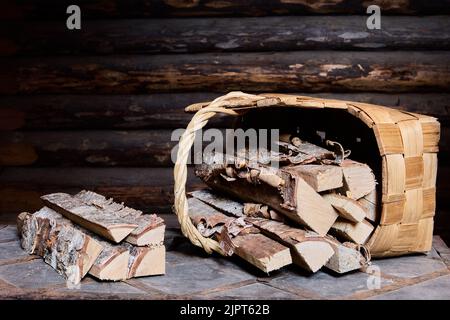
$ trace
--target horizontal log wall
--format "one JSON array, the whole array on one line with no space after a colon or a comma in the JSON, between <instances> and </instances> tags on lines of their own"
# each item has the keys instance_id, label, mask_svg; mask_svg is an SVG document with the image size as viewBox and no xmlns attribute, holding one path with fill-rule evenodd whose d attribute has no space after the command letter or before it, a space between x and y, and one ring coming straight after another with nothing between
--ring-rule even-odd
<instances>
[{"instance_id":1,"label":"horizontal log wall","mask_svg":"<svg viewBox=\"0 0 450 320\"><path fill-rule=\"evenodd\" d=\"M441 135L437 189L438 207L435 231L449 236L448 219L441 211L449 210L450 152L450 0L370 1L382 7L382 30L369 30L366 26L366 2L349 0L325 1L244 0L239 1L199 0L78 0L7 0L2 3L0 37L0 177L0 221L13 221L18 212L40 207L39 195L49 192L75 192L84 188L89 188L146 211L170 212L173 199L170 151L174 145L170 138L173 129L186 127L191 116L183 112L184 107L192 103L211 100L231 90L258 92L283 92L373 103L438 117L441 123ZM82 11L82 30L68 31L65 25L66 9L69 4L79 4ZM238 120L225 116L212 118L208 127L229 128ZM191 176L189 188L200 188L201 182Z\"/></svg>"}]
</instances>

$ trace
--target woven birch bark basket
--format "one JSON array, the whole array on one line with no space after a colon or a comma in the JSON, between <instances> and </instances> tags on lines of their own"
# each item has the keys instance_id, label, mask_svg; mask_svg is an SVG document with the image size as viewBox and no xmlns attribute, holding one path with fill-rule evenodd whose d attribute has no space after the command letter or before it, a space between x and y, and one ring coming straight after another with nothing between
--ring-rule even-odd
<instances>
[{"instance_id":1,"label":"woven birch bark basket","mask_svg":"<svg viewBox=\"0 0 450 320\"><path fill-rule=\"evenodd\" d=\"M379 203L379 220L375 229L366 245L373 257L395 256L418 252L425 252L431 250L435 208L435 203L438 145L440 133L440 125L436 118L381 106L357 102L324 99L301 96L278 94L265 94L255 95L238 92L231 92L212 101L187 106L186 111L195 113L180 140L176 163L174 169L174 197L174 209L180 223L182 232L194 244L201 247L208 253L214 251L225 255L216 241L202 236L192 223L188 215L189 209L186 196L187 162L196 133L206 125L209 119L220 113L235 116L242 116L251 112L259 112L267 108L286 108L313 109L320 113L330 109L349 114L361 121L373 137L378 148L376 161L380 164L380 181L378 181L381 195ZM277 109L283 113L284 109Z\"/></svg>"}]
</instances>

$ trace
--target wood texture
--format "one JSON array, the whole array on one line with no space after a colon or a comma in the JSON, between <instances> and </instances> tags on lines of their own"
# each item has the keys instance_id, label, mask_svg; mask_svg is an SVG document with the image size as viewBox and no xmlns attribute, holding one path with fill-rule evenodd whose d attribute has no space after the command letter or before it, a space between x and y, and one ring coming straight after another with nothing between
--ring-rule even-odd
<instances>
[{"instance_id":1,"label":"wood texture","mask_svg":"<svg viewBox=\"0 0 450 320\"><path fill-rule=\"evenodd\" d=\"M36 254L43 257L44 261L65 277L70 282L76 284L80 282L94 263L103 249L102 245L75 226L68 220L49 208L44 207L32 215L24 213L20 215L19 219L23 221L17 224L22 227L20 231L22 236L21 241L22 248L30 254Z\"/></svg>"},{"instance_id":2,"label":"wood texture","mask_svg":"<svg viewBox=\"0 0 450 320\"><path fill-rule=\"evenodd\" d=\"M7 166L22 166L26 165L45 166L172 166L171 153L172 148L176 145L177 141L171 141L172 132L168 130L154 130L150 131L65 131L56 133L49 131L17 132L3 133L0 139L0 165Z\"/></svg>"},{"instance_id":3,"label":"wood texture","mask_svg":"<svg viewBox=\"0 0 450 320\"><path fill-rule=\"evenodd\" d=\"M210 101L218 97L218 93L192 92L185 93L150 94L134 95L49 95L27 96L0 96L0 130L24 129L28 130L79 129L87 130L92 129L98 130L109 129L115 130L185 128L192 116L184 112L185 106L202 101ZM440 93L426 93L422 94L410 93L394 93L390 94L370 93L316 93L307 95L315 97L363 102L388 106L397 109L420 113L438 117L442 125L441 140L447 141L446 145L441 141L440 151L448 150L450 114L450 94ZM208 121L208 126L215 127L231 127L236 117L217 115Z\"/></svg>"},{"instance_id":4,"label":"wood texture","mask_svg":"<svg viewBox=\"0 0 450 320\"><path fill-rule=\"evenodd\" d=\"M272 239L276 240L290 248L293 262L294 263L311 272L317 272L321 267L325 265L334 253L333 249L329 243L315 233L296 228L290 227L282 223L261 218L248 218L245 220L251 223Z\"/></svg>"},{"instance_id":5,"label":"wood texture","mask_svg":"<svg viewBox=\"0 0 450 320\"><path fill-rule=\"evenodd\" d=\"M428 50L435 49L444 50L450 48L450 22L446 16L422 17L395 17L383 16L383 24L382 31L372 31L364 30L368 16L307 16L300 19L296 17L238 18L175 19L141 20L117 20L83 21L83 28L76 32L67 32L66 25L59 22L20 22L12 24L10 28L0 30L0 55L42 55L51 52L55 55L143 53L189 53L223 51L249 51L336 50Z\"/></svg>"},{"instance_id":6,"label":"wood texture","mask_svg":"<svg viewBox=\"0 0 450 320\"><path fill-rule=\"evenodd\" d=\"M353 199L359 199L367 195L375 189L376 183L375 176L371 169L368 165L347 159L341 164L344 180L344 186L342 189L342 193Z\"/></svg>"},{"instance_id":7,"label":"wood texture","mask_svg":"<svg viewBox=\"0 0 450 320\"><path fill-rule=\"evenodd\" d=\"M320 192L339 188L343 186L343 177L341 168L337 166L327 165L305 165L303 166L297 166L296 171L316 192Z\"/></svg>"},{"instance_id":8,"label":"wood texture","mask_svg":"<svg viewBox=\"0 0 450 320\"><path fill-rule=\"evenodd\" d=\"M237 233L231 240L234 252L238 256L266 273L282 268L282 267L292 263L291 255L288 248L269 238L259 233L250 233L244 232L241 234ZM221 213L212 207L199 200L191 197L188 201L190 209L189 214L193 222L198 228L198 224L207 220L206 224L213 228L219 225L231 225L237 218L231 218ZM213 236L216 232L223 232L216 228L212 234Z\"/></svg>"},{"instance_id":9,"label":"wood texture","mask_svg":"<svg viewBox=\"0 0 450 320\"><path fill-rule=\"evenodd\" d=\"M346 0L335 2L320 0L312 2L308 1L294 1L272 0L265 1L263 6L259 0L236 1L202 0L194 1L172 0L103 0L97 1L83 0L78 2L83 8L83 15L86 19L101 18L120 18L169 17L173 16L182 17L217 16L253 16L303 14L365 14L367 4L363 2L355 2L351 0ZM21 1L15 0L7 0L0 15L1 19L22 19L26 18L39 19L58 19L71 2L67 0L52 0L40 1L39 5L32 0ZM447 0L429 1L423 0L389 1L375 0L370 3L382 6L383 14L448 14L450 11Z\"/></svg>"},{"instance_id":10,"label":"wood texture","mask_svg":"<svg viewBox=\"0 0 450 320\"><path fill-rule=\"evenodd\" d=\"M136 222L139 226L131 232L125 239L125 241L131 244L138 246L159 246L163 244L164 240L165 227L166 227L163 219L155 214L151 214L149 215L143 215L137 218Z\"/></svg>"},{"instance_id":11,"label":"wood texture","mask_svg":"<svg viewBox=\"0 0 450 320\"><path fill-rule=\"evenodd\" d=\"M381 54L374 52L355 52L302 51L298 52L268 53L235 53L182 55L175 59L170 55L143 56L139 55L96 57L64 57L42 58L38 60L23 58L0 63L0 67L5 70L0 79L0 93L5 94L58 93L68 93L87 94L91 93L113 94L189 91L210 91L221 92L233 90L252 91L288 91L321 92L331 90L335 92L352 91L396 92L417 91L446 91L450 84L449 58L445 53L435 52L412 52L405 56L402 52L385 52Z\"/></svg>"},{"instance_id":12,"label":"wood texture","mask_svg":"<svg viewBox=\"0 0 450 320\"><path fill-rule=\"evenodd\" d=\"M103 247L102 251L95 261L92 267L89 271L89 274L101 280L105 280L118 281L127 279L128 273L128 262L130 258L129 250L125 246L121 245L114 245L106 241L102 241L98 236L97 240Z\"/></svg>"},{"instance_id":13,"label":"wood texture","mask_svg":"<svg viewBox=\"0 0 450 320\"><path fill-rule=\"evenodd\" d=\"M171 212L171 207L173 203L173 170L168 168L45 168L10 168L0 171L0 179L1 183L0 194L3 200L0 205L1 218L5 221L14 222L17 214L24 210L35 211L42 207L43 203L39 197L43 195L56 192L62 192L74 194L85 188L113 198L117 201L123 202L134 208L142 210L146 213L152 212L165 213ZM193 190L206 186L191 173L188 180L188 189Z\"/></svg>"},{"instance_id":14,"label":"wood texture","mask_svg":"<svg viewBox=\"0 0 450 320\"><path fill-rule=\"evenodd\" d=\"M128 271L127 278L141 277L146 276L162 275L165 274L165 249L164 245L157 245L159 246L145 247L129 246L130 258L128 262Z\"/></svg>"},{"instance_id":15,"label":"wood texture","mask_svg":"<svg viewBox=\"0 0 450 320\"><path fill-rule=\"evenodd\" d=\"M272 216L265 219L257 218L254 223L250 217L247 221L251 222L257 227L261 229L268 236L277 241L286 241L287 246L291 245L291 252L293 263L297 264L304 268L309 268L305 261L305 258L310 258L309 262L314 264L317 267L318 260L314 259L315 253L306 251L303 259L298 252L292 252L292 245L301 247L299 240L310 240L318 242L323 241L327 242L333 250L333 254L326 263L325 267L339 274L346 273L368 265L368 257L364 257L356 247L351 243L342 244L334 238L328 235L324 237L319 237L312 232L291 227L282 223L266 220L267 219L275 220ZM206 189L190 193L195 197L221 211L233 216L240 217L240 211L235 209L241 207L242 204L229 198L225 201L223 197ZM275 223L275 228L268 228L263 227L268 224L272 227ZM303 239L303 235L307 235L311 238ZM277 231L276 233L271 231Z\"/></svg>"},{"instance_id":16,"label":"wood texture","mask_svg":"<svg viewBox=\"0 0 450 320\"><path fill-rule=\"evenodd\" d=\"M369 238L374 228L370 223L364 220L362 222L354 223L348 222L343 220L339 220L335 222L331 230L337 234L337 235L346 239L354 242L358 244L365 244Z\"/></svg>"},{"instance_id":17,"label":"wood texture","mask_svg":"<svg viewBox=\"0 0 450 320\"><path fill-rule=\"evenodd\" d=\"M74 222L87 229L111 241L118 243L128 236L132 231L138 227L136 219L143 213L127 207L122 204L112 202L97 194L94 194L95 198L97 195L101 199L95 199L88 201L92 198L88 192L83 191L74 196L63 193L57 193L45 195L41 197L45 204Z\"/></svg>"},{"instance_id":18,"label":"wood texture","mask_svg":"<svg viewBox=\"0 0 450 320\"><path fill-rule=\"evenodd\" d=\"M330 204L326 201L307 184L301 177L290 171L276 170L272 170L274 175L280 183L278 186L271 185L259 178L259 173L249 182L247 177L241 177L232 181L225 180L221 175L226 175L225 166L222 161L220 154L211 155L204 157L204 164L196 166L196 175L200 178L213 189L222 192L246 202L250 202L261 203L269 206L297 223L307 226L321 235L325 235L338 216L334 211ZM244 172L259 171L265 170L264 166L256 164L248 164L248 166L244 166ZM235 164L237 160L231 162Z\"/></svg>"},{"instance_id":19,"label":"wood texture","mask_svg":"<svg viewBox=\"0 0 450 320\"><path fill-rule=\"evenodd\" d=\"M341 217L351 222L356 222L354 223L360 222L365 219L369 212L360 204L356 200L337 194L330 193L322 196L329 202L338 213Z\"/></svg>"}]
</instances>

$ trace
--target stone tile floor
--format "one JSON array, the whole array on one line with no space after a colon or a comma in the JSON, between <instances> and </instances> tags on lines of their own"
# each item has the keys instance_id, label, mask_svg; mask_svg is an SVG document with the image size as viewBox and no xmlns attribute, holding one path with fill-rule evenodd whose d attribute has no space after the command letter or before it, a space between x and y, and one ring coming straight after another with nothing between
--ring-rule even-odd
<instances>
[{"instance_id":1,"label":"stone tile floor","mask_svg":"<svg viewBox=\"0 0 450 320\"><path fill-rule=\"evenodd\" d=\"M38 257L26 255L22 250L14 226L0 225L0 299L236 299L424 299L450 299L450 250L440 238L435 235L433 250L428 254L378 260L374 260L368 269L340 276L324 271L311 275L293 266L266 275L237 258L224 258L217 255L210 257L199 248L192 245L175 228L166 231L166 246L167 250L166 275L131 279L124 282L100 282L88 276L77 286L67 285L64 279Z\"/></svg>"}]
</instances>

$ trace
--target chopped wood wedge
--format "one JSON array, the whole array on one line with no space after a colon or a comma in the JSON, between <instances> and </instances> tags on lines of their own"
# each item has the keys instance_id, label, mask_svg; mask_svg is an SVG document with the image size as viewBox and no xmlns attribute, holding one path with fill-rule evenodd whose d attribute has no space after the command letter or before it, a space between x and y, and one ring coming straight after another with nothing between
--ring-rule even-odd
<instances>
[{"instance_id":1,"label":"chopped wood wedge","mask_svg":"<svg viewBox=\"0 0 450 320\"><path fill-rule=\"evenodd\" d=\"M115 245L108 242L97 239L100 242L104 249L98 257L92 267L89 271L89 274L101 280L109 280L116 281L123 280L127 279L128 269L128 263L130 256L128 248L122 245Z\"/></svg>"},{"instance_id":2,"label":"chopped wood wedge","mask_svg":"<svg viewBox=\"0 0 450 320\"><path fill-rule=\"evenodd\" d=\"M362 222L354 223L339 219L333 226L332 229L337 235L341 236L346 239L354 242L358 244L365 244L372 232L374 228L374 226L364 219Z\"/></svg>"},{"instance_id":3,"label":"chopped wood wedge","mask_svg":"<svg viewBox=\"0 0 450 320\"><path fill-rule=\"evenodd\" d=\"M288 248L269 238L259 233L242 233L238 232L233 238L230 233L231 245L238 256L263 271L267 273L292 263L291 255ZM200 224L203 220L209 226L213 228L217 227L218 225L227 226L231 225L233 221L241 218L231 218L221 213L214 208L195 198L188 199L189 210L189 214L194 224L198 229ZM223 228L219 229L215 229L213 234L217 240L217 235L225 229L228 233L228 228ZM243 227L240 231L245 230Z\"/></svg>"},{"instance_id":4,"label":"chopped wood wedge","mask_svg":"<svg viewBox=\"0 0 450 320\"><path fill-rule=\"evenodd\" d=\"M330 203L338 212L341 217L345 219L355 223L360 222L365 219L368 214L365 208L356 201L350 198L337 194L330 193L323 195L324 199L330 202Z\"/></svg>"},{"instance_id":5,"label":"chopped wood wedge","mask_svg":"<svg viewBox=\"0 0 450 320\"><path fill-rule=\"evenodd\" d=\"M290 248L292 257L294 263L309 271L314 272L318 271L323 265L325 265L334 253L334 251L330 244L322 237L313 232L291 227L288 226L282 223L261 218L247 218L246 221L251 223L272 239L276 240Z\"/></svg>"},{"instance_id":6,"label":"chopped wood wedge","mask_svg":"<svg viewBox=\"0 0 450 320\"><path fill-rule=\"evenodd\" d=\"M228 164L223 161L225 155L216 153L205 155L205 163L196 167L196 175L212 188L247 202L261 203L267 205L296 222L307 226L320 235L325 235L336 220L338 215L329 203L325 200L311 187L290 167L279 169L264 166L253 162L249 163L244 159L227 156ZM223 178L230 166L236 173L237 178L232 181ZM265 179L258 179L262 171Z\"/></svg>"},{"instance_id":7,"label":"chopped wood wedge","mask_svg":"<svg viewBox=\"0 0 450 320\"><path fill-rule=\"evenodd\" d=\"M149 247L139 247L128 245L130 257L128 263L128 269L127 278L141 277L144 276L160 275L165 274L165 249L164 245L155 246Z\"/></svg>"},{"instance_id":8,"label":"chopped wood wedge","mask_svg":"<svg viewBox=\"0 0 450 320\"><path fill-rule=\"evenodd\" d=\"M345 159L340 165L342 169L344 178L344 185L341 192L351 198L356 200L361 198L365 196L374 190L376 186L376 182L375 177L372 171L368 165L361 163L349 159Z\"/></svg>"},{"instance_id":9,"label":"chopped wood wedge","mask_svg":"<svg viewBox=\"0 0 450 320\"><path fill-rule=\"evenodd\" d=\"M366 211L366 219L374 223L378 221L378 199L376 189L375 189L367 195L363 197L358 200L358 203L364 207Z\"/></svg>"},{"instance_id":10,"label":"chopped wood wedge","mask_svg":"<svg viewBox=\"0 0 450 320\"><path fill-rule=\"evenodd\" d=\"M131 232L125 239L125 241L134 245L139 246L158 246L163 244L164 239L165 227L164 220L155 214L149 215L143 215L135 219L139 226Z\"/></svg>"},{"instance_id":11,"label":"chopped wood wedge","mask_svg":"<svg viewBox=\"0 0 450 320\"><path fill-rule=\"evenodd\" d=\"M41 198L47 206L58 212L79 225L97 234L117 243L121 241L139 226L134 221L135 216L130 217L127 213L134 212L127 209L122 205L111 202L103 203L103 206L98 200L87 201L81 197L73 196L63 193L55 193L42 196ZM98 199L97 197L93 199Z\"/></svg>"},{"instance_id":12,"label":"chopped wood wedge","mask_svg":"<svg viewBox=\"0 0 450 320\"><path fill-rule=\"evenodd\" d=\"M331 165L300 165L293 168L293 170L301 176L316 192L320 192L339 188L343 186L343 177L342 170L339 166Z\"/></svg>"},{"instance_id":13,"label":"chopped wood wedge","mask_svg":"<svg viewBox=\"0 0 450 320\"><path fill-rule=\"evenodd\" d=\"M30 254L35 254L43 257L45 262L54 268L57 272L61 274L71 283L76 284L80 282L92 266L103 249L102 245L59 214L48 207L44 207L32 215L28 213L23 213L18 216L18 225L21 235L21 246Z\"/></svg>"}]
</instances>

